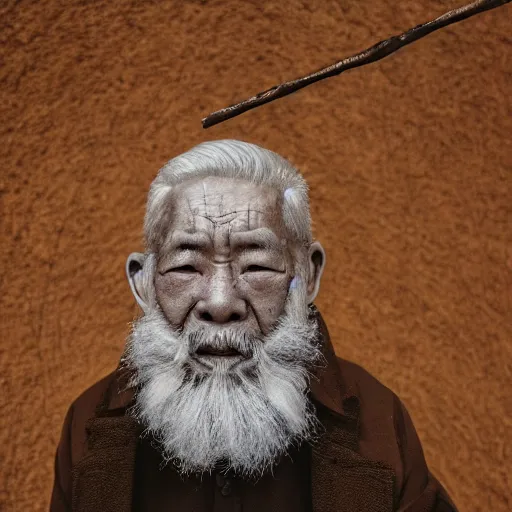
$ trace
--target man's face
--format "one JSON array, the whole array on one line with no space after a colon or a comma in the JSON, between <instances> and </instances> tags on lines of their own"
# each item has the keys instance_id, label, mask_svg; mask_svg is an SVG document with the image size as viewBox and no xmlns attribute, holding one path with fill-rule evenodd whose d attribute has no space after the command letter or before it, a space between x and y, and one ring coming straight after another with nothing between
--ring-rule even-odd
<instances>
[{"instance_id":1,"label":"man's face","mask_svg":"<svg viewBox=\"0 0 512 512\"><path fill-rule=\"evenodd\" d=\"M282 313L293 271L293 263L281 213L282 199L276 190L269 187L255 185L245 181L222 178L210 177L206 179L185 182L175 188L171 197L172 219L167 236L159 253L155 281L157 300L169 322L175 328L196 328L205 327L214 331L227 327L236 327L252 334L267 334Z\"/></svg>"},{"instance_id":2,"label":"man's face","mask_svg":"<svg viewBox=\"0 0 512 512\"><path fill-rule=\"evenodd\" d=\"M182 472L209 471L221 463L245 475L260 474L280 457L294 441L309 438L315 431L315 417L306 395L309 371L321 356L316 341L317 327L309 312L304 268L296 267L294 243L288 240L281 213L281 196L276 190L236 180L221 178L208 178L203 180L186 182L175 188L171 200L170 225L157 256L154 282L157 302L148 303L145 316L135 322L125 359L135 371L138 388L136 415L162 444L165 460L174 460Z\"/></svg>"}]
</instances>

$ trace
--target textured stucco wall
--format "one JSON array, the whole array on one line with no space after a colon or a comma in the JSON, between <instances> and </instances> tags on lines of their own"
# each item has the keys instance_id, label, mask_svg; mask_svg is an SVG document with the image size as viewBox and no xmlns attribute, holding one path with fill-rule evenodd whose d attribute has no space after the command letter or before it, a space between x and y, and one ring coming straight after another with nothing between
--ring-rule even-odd
<instances>
[{"instance_id":1,"label":"textured stucco wall","mask_svg":"<svg viewBox=\"0 0 512 512\"><path fill-rule=\"evenodd\" d=\"M318 304L325 316L339 354L363 365L401 396L415 421L429 463L463 511L510 511L511 432L512 272L511 132L512 9L508 6L483 14L432 35L382 61L328 80L204 132L199 120L209 113L284 80L300 76L462 4L454 0L411 1L373 0L238 2L225 0L187 1L5 1L0 5L1 163L2 238L0 377L0 509L11 511L46 510L53 477L54 452L67 406L86 387L115 367L136 310L122 271L127 253L140 249L145 193L158 168L170 157L206 139L228 137L249 140L284 154L302 169L310 183L316 235L327 249L328 263Z\"/></svg>"}]
</instances>

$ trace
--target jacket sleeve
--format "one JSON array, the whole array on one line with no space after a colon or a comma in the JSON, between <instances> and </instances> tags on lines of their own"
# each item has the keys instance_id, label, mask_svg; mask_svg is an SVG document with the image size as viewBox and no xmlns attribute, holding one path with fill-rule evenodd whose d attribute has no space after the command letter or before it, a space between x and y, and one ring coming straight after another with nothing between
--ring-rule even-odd
<instances>
[{"instance_id":1,"label":"jacket sleeve","mask_svg":"<svg viewBox=\"0 0 512 512\"><path fill-rule=\"evenodd\" d=\"M66 415L62 429L61 436L56 452L54 471L54 483L51 497L50 508L50 512L71 512L71 490L72 480L71 473L72 469L71 452L71 430L73 418L73 406L71 406Z\"/></svg>"},{"instance_id":2,"label":"jacket sleeve","mask_svg":"<svg viewBox=\"0 0 512 512\"><path fill-rule=\"evenodd\" d=\"M457 512L457 509L442 485L432 474L428 469L421 444L409 414L401 401L395 396L395 430L403 467L403 483L399 498L397 512Z\"/></svg>"}]
</instances>

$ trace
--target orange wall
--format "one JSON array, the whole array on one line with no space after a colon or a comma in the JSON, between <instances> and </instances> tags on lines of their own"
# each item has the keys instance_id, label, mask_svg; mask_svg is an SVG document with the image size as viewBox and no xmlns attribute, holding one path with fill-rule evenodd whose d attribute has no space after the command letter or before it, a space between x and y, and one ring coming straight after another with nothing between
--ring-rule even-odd
<instances>
[{"instance_id":1,"label":"orange wall","mask_svg":"<svg viewBox=\"0 0 512 512\"><path fill-rule=\"evenodd\" d=\"M115 367L136 310L122 272L127 253L140 249L145 194L156 171L167 159L206 139L230 137L256 142L286 156L302 169L310 183L315 232L327 250L327 268L318 302L330 328L338 354L363 365L403 398L416 424L429 464L463 511L510 511L510 451L504 437L511 434L512 271L511 142L511 6L502 7L435 33L384 60L328 80L206 131L199 122L205 115L280 82L306 74L462 4L454 0L409 1L369 0L242 2L220 0L160 2L48 0L44 2L3 2L0 8L1 60L0 132L2 224L0 392L0 509L12 511L46 511L53 478L53 455L66 409L79 392Z\"/></svg>"}]
</instances>

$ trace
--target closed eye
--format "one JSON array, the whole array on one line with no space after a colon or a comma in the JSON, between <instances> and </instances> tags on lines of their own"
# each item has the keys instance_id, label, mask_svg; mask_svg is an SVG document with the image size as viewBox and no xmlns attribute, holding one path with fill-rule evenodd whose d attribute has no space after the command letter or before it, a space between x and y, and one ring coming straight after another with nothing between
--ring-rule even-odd
<instances>
[{"instance_id":1,"label":"closed eye","mask_svg":"<svg viewBox=\"0 0 512 512\"><path fill-rule=\"evenodd\" d=\"M245 272L253 272L270 271L274 271L273 269L266 267L258 265L249 265L245 270Z\"/></svg>"},{"instance_id":2,"label":"closed eye","mask_svg":"<svg viewBox=\"0 0 512 512\"><path fill-rule=\"evenodd\" d=\"M191 273L194 273L199 272L191 265L186 265L182 266L169 269L169 272Z\"/></svg>"}]
</instances>

